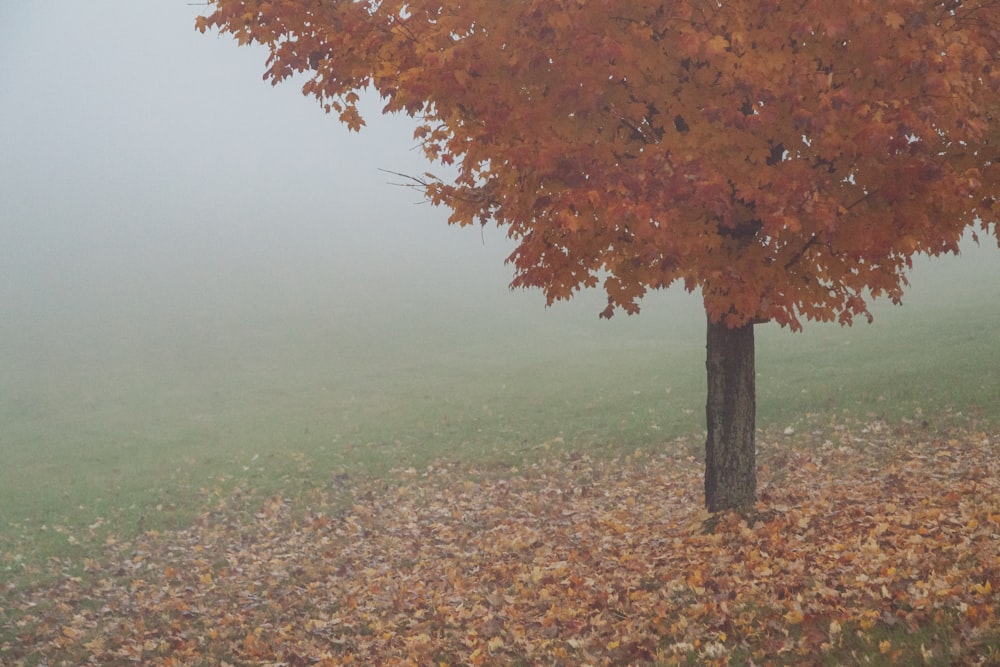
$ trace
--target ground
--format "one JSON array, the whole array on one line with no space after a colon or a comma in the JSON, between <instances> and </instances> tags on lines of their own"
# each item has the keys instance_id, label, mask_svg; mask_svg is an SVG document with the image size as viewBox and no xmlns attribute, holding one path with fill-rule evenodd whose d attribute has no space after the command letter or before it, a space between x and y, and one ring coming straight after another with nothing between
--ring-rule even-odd
<instances>
[{"instance_id":1,"label":"ground","mask_svg":"<svg viewBox=\"0 0 1000 667\"><path fill-rule=\"evenodd\" d=\"M1000 445L1000 433L967 419L935 430L913 422L814 423L813 431L760 433L760 488L757 518L724 515L711 523L702 508L702 470L687 438L673 441L661 450L611 458L562 451L519 468L442 461L422 469L399 469L380 479L333 476L325 487L294 497L259 498L249 491L206 493L203 511L192 526L176 531L149 531L132 540L109 540L104 552L85 559L82 573L54 558L52 579L5 596L0 635L0 662L11 665L110 664L189 665L381 665L1000 664L1000 481L992 471Z\"/></svg>"}]
</instances>

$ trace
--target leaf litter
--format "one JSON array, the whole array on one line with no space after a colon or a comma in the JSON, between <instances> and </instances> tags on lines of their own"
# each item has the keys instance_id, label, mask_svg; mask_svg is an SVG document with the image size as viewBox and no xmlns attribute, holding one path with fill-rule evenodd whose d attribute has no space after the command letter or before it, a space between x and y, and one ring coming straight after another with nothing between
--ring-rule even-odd
<instances>
[{"instance_id":1,"label":"leaf litter","mask_svg":"<svg viewBox=\"0 0 1000 667\"><path fill-rule=\"evenodd\" d=\"M246 507L252 494L218 495L186 530L145 533L134 540L110 540L105 552L85 559L83 573L64 575L40 585L10 591L0 605L0 663L11 665L564 665L801 664L829 655L856 660L875 655L882 664L909 664L915 657L929 664L995 664L999 660L998 589L1000 585L1000 486L995 467L1000 436L971 422L935 433L906 423L894 428L875 422L831 425L806 435L759 434L759 505L749 517L728 513L709 523L702 507L702 468L682 438L657 453L639 451L615 458L564 452L521 467L479 467L452 462L394 471L388 478L356 480L338 475L329 486L294 498L275 496Z\"/></svg>"}]
</instances>

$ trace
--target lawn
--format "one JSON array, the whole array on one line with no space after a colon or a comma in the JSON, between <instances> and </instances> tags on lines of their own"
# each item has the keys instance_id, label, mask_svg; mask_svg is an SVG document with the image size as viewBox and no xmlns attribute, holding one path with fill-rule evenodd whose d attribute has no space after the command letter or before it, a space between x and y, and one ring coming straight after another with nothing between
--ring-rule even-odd
<instances>
[{"instance_id":1,"label":"lawn","mask_svg":"<svg viewBox=\"0 0 1000 667\"><path fill-rule=\"evenodd\" d=\"M540 311L537 294L500 294L466 285L462 301L392 295L355 302L301 289L293 302L275 289L241 299L224 290L190 299L184 286L160 295L154 310L138 294L116 294L119 309L34 311L22 306L0 325L0 438L6 462L0 474L0 663L78 664L89 654L102 665L139 659L150 664L308 664L329 653L330 664L387 664L410 655L419 664L666 664L717 661L795 664L810 654L837 665L869 658L876 664L971 662L997 648L998 498L994 474L1000 418L1000 275L995 250L971 249L965 258L917 268L904 308L878 307L873 325L808 325L801 335L762 325L757 336L762 515L748 524L728 517L706 533L699 484L704 391L704 327L696 299L670 293L649 300L641 317L598 322L599 298Z\"/></svg>"}]
</instances>

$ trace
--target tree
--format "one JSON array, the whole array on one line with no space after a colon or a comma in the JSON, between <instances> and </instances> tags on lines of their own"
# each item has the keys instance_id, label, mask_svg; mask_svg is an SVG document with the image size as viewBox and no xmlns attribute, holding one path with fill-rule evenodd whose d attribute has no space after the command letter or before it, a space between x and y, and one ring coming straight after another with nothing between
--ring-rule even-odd
<instances>
[{"instance_id":1,"label":"tree","mask_svg":"<svg viewBox=\"0 0 1000 667\"><path fill-rule=\"evenodd\" d=\"M767 321L799 331L803 320L870 318L868 300L884 296L899 304L912 255L954 252L968 228L997 233L1000 118L1000 4L995 0L898 0L827 2L820 0L466 0L211 0L212 13L198 19L197 28L232 34L240 44L261 43L271 51L265 77L275 83L303 74L303 90L355 131L365 124L356 107L361 90L375 89L385 101L383 113L404 112L420 121L415 133L429 159L458 170L450 183L429 175L419 180L431 201L451 208L450 224L500 224L518 245L508 259L514 268L513 287L541 287L549 303L602 283L609 302L601 316L637 312L644 293L680 282L688 291L701 290L707 315L706 502L709 511L745 507L755 502L753 327Z\"/></svg>"}]
</instances>

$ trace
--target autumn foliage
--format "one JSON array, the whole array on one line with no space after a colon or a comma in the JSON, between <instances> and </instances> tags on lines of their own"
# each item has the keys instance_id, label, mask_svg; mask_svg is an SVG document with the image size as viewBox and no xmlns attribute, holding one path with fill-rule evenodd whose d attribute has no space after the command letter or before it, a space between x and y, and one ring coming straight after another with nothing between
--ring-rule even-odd
<instances>
[{"instance_id":1,"label":"autumn foliage","mask_svg":"<svg viewBox=\"0 0 1000 667\"><path fill-rule=\"evenodd\" d=\"M0 597L0 663L7 665L384 665L594 665L998 664L1000 658L1000 482L994 472L999 436L972 423L936 433L915 426L899 429L875 421L824 425L812 436L764 435L760 514L748 521L733 513L706 527L707 512L698 509L701 471L682 440L655 454L641 452L611 460L568 453L518 469L471 467L444 462L419 470L398 470L383 480L338 479L304 497L263 499L249 492L205 491L203 513L190 528L117 541L84 563L85 571L60 573L49 583ZM52 568L72 570L74 564L53 559Z\"/></svg>"},{"instance_id":2,"label":"autumn foliage","mask_svg":"<svg viewBox=\"0 0 1000 667\"><path fill-rule=\"evenodd\" d=\"M517 273L513 285L541 287L551 302L603 281L610 315L616 307L634 313L644 292L680 282L703 293L709 316L732 327L766 319L797 328L803 318L848 322L866 312L868 294L899 300L912 254L954 252L968 226L996 224L1000 90L1000 4L992 0L886 0L878 3L768 0L682 1L556 0L497 2L274 0L215 0L198 27L230 33L241 43L259 42L271 51L265 76L275 83L303 73L303 90L353 129L361 128L358 94L369 87L383 96L386 112L405 112L420 121L416 133L429 159L458 168L454 184L425 177L429 198L452 208L451 223L498 222L519 245L510 258Z\"/></svg>"}]
</instances>

